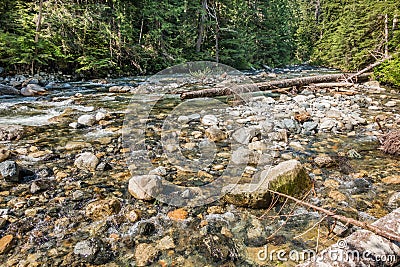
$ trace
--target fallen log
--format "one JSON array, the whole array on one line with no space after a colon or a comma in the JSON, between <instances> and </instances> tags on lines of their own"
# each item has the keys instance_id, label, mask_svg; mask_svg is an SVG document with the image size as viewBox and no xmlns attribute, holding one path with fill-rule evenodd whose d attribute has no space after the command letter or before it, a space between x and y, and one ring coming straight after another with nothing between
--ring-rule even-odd
<instances>
[{"instance_id":1,"label":"fallen log","mask_svg":"<svg viewBox=\"0 0 400 267\"><path fill-rule=\"evenodd\" d=\"M336 82L347 79L345 78L349 76L349 74L331 74L327 75L323 75L307 77L296 78L280 80L265 82L258 83L245 85L238 85L233 89L226 87L219 87L206 89L195 91L183 92L180 97L182 100L195 98L223 96L228 95L237 94L255 91L263 91L274 90L278 88L300 87L312 84L319 83ZM368 80L371 73L364 73L358 76L358 81L363 81Z\"/></svg>"},{"instance_id":2,"label":"fallen log","mask_svg":"<svg viewBox=\"0 0 400 267\"><path fill-rule=\"evenodd\" d=\"M309 87L312 88L318 88L318 89L322 88L326 88L343 87L350 87L354 86L354 83L344 82L335 82L331 83L322 83L310 84Z\"/></svg>"}]
</instances>

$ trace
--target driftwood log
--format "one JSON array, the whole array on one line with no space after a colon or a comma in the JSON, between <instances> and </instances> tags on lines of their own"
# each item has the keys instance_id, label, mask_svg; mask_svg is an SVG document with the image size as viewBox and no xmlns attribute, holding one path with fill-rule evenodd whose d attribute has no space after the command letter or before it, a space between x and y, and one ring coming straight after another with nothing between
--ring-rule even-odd
<instances>
[{"instance_id":1,"label":"driftwood log","mask_svg":"<svg viewBox=\"0 0 400 267\"><path fill-rule=\"evenodd\" d=\"M316 76L295 78L265 82L258 83L246 85L240 85L236 86L233 90L228 87L219 87L200 90L195 91L183 92L180 96L182 100L195 98L208 97L212 97L230 95L237 93L243 93L255 91L262 91L275 90L278 88L287 88L295 86L300 87L312 84L324 83L333 82L337 82L348 79L346 78L354 75L352 74L331 74L327 75L322 75ZM357 81L364 81L368 80L371 73L364 73L357 76Z\"/></svg>"}]
</instances>

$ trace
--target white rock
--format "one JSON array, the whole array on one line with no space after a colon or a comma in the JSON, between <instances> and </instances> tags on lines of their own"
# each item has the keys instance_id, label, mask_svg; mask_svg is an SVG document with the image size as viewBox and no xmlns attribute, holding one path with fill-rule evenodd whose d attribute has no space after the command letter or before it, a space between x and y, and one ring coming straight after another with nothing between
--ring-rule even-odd
<instances>
[{"instance_id":1,"label":"white rock","mask_svg":"<svg viewBox=\"0 0 400 267\"><path fill-rule=\"evenodd\" d=\"M77 168L85 170L89 170L91 171L95 170L95 169L99 162L99 159L93 153L89 152L86 152L79 154L75 161L74 164Z\"/></svg>"},{"instance_id":2,"label":"white rock","mask_svg":"<svg viewBox=\"0 0 400 267\"><path fill-rule=\"evenodd\" d=\"M78 118L78 123L82 125L89 126L91 126L95 124L96 120L95 116L91 115L83 115Z\"/></svg>"},{"instance_id":3,"label":"white rock","mask_svg":"<svg viewBox=\"0 0 400 267\"><path fill-rule=\"evenodd\" d=\"M333 127L337 126L337 121L333 119L327 119L323 120L319 126L320 131L321 130L325 130L328 131L332 129Z\"/></svg>"},{"instance_id":4,"label":"white rock","mask_svg":"<svg viewBox=\"0 0 400 267\"><path fill-rule=\"evenodd\" d=\"M209 126L217 125L218 123L218 118L216 116L212 115L206 115L201 119L201 123L204 125Z\"/></svg>"},{"instance_id":5,"label":"white rock","mask_svg":"<svg viewBox=\"0 0 400 267\"><path fill-rule=\"evenodd\" d=\"M128 190L131 195L137 199L146 200L151 200L157 196L161 190L162 183L161 182L161 177L160 177L156 175L142 175L140 176L133 176L129 181Z\"/></svg>"}]
</instances>

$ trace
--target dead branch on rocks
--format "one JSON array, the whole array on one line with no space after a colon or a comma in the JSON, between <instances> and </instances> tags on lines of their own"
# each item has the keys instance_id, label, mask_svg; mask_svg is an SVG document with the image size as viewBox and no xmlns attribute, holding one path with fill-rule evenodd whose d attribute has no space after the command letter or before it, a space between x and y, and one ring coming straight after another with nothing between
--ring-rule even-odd
<instances>
[{"instance_id":1,"label":"dead branch on rocks","mask_svg":"<svg viewBox=\"0 0 400 267\"><path fill-rule=\"evenodd\" d=\"M391 231L382 229L378 227L372 225L366 222L362 222L348 217L336 214L331 211L314 205L285 194L271 190L267 190L272 193L288 199L292 200L298 204L315 210L325 214L330 217L334 219L338 220L346 224L350 224L361 228L369 231L377 235L381 236L390 240L400 242L400 236L398 233Z\"/></svg>"}]
</instances>

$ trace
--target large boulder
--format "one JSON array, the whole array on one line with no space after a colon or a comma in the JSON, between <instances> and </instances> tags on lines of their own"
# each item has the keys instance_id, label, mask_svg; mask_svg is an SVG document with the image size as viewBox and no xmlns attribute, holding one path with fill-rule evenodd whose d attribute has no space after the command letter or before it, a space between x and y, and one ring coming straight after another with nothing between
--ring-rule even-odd
<instances>
[{"instance_id":1,"label":"large boulder","mask_svg":"<svg viewBox=\"0 0 400 267\"><path fill-rule=\"evenodd\" d=\"M223 199L227 202L239 206L255 208L265 208L269 206L272 200L272 195L269 190L277 191L292 196L301 196L303 193L311 188L312 181L299 161L295 160L290 160L281 163L271 169L261 172L259 182L256 184L253 183L249 184L234 184L225 186L222 190L224 196Z\"/></svg>"}]
</instances>

